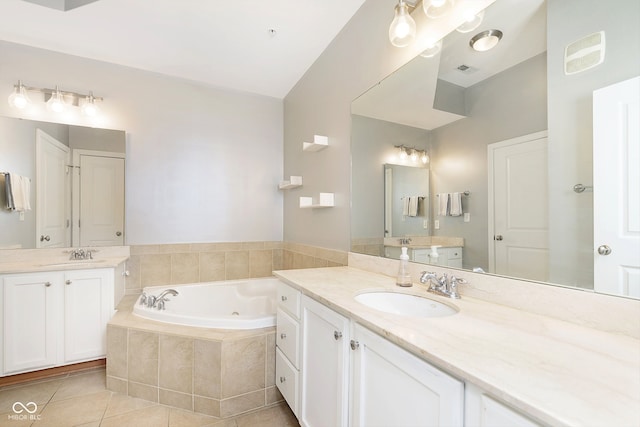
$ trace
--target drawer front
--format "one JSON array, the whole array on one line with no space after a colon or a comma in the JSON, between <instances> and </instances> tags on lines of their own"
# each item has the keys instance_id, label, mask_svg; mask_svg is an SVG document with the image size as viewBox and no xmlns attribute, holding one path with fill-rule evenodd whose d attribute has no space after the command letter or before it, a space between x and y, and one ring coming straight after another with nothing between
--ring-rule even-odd
<instances>
[{"instance_id":1,"label":"drawer front","mask_svg":"<svg viewBox=\"0 0 640 427\"><path fill-rule=\"evenodd\" d=\"M299 367L299 323L283 310L278 307L277 314L277 322L276 345L292 363L296 368Z\"/></svg>"},{"instance_id":2,"label":"drawer front","mask_svg":"<svg viewBox=\"0 0 640 427\"><path fill-rule=\"evenodd\" d=\"M282 282L279 282L277 290L277 298L278 306L291 314L295 319L299 319L300 315L300 292L292 287Z\"/></svg>"},{"instance_id":3,"label":"drawer front","mask_svg":"<svg viewBox=\"0 0 640 427\"><path fill-rule=\"evenodd\" d=\"M295 415L298 416L298 412L299 388L298 390L299 373L278 348L276 350L276 385Z\"/></svg>"}]
</instances>

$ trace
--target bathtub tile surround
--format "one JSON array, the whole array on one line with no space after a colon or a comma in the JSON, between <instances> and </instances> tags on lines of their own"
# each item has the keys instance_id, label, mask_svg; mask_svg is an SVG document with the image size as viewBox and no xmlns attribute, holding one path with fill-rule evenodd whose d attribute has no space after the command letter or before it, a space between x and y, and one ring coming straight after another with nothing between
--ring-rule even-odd
<instances>
[{"instance_id":1,"label":"bathtub tile surround","mask_svg":"<svg viewBox=\"0 0 640 427\"><path fill-rule=\"evenodd\" d=\"M139 318L133 315L130 307L136 300L129 295L127 303L129 307L118 312L107 328L107 388L131 396L170 406L224 419L279 403L283 400L275 386L275 327L237 331L170 325Z\"/></svg>"},{"instance_id":2,"label":"bathtub tile surround","mask_svg":"<svg viewBox=\"0 0 640 427\"><path fill-rule=\"evenodd\" d=\"M131 246L131 255L127 264L129 275L126 282L127 294L139 293L143 287L150 286L180 284L264 277L270 276L273 270L338 266L347 265L348 257L346 252L326 249L301 244L271 241L267 242L248 242L136 245Z\"/></svg>"}]
</instances>

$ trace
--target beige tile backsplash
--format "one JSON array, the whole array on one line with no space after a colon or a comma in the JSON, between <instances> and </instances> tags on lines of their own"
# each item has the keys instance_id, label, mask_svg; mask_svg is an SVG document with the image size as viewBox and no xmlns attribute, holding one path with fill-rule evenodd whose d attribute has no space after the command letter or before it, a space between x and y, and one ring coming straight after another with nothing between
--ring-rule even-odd
<instances>
[{"instance_id":1,"label":"beige tile backsplash","mask_svg":"<svg viewBox=\"0 0 640 427\"><path fill-rule=\"evenodd\" d=\"M197 243L188 244L131 245L131 257L127 263L129 274L126 280L127 293L131 294L138 293L142 287L264 277L269 277L273 270L338 266L348 265L348 253L300 244L268 241L264 242Z\"/></svg>"}]
</instances>

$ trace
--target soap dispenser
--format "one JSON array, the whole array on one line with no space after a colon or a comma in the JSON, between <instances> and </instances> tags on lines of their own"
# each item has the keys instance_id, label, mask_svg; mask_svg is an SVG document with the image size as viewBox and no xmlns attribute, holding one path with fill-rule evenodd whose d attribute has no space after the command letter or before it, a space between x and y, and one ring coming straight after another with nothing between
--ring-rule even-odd
<instances>
[{"instance_id":1,"label":"soap dispenser","mask_svg":"<svg viewBox=\"0 0 640 427\"><path fill-rule=\"evenodd\" d=\"M401 250L399 269L396 284L397 286L408 287L412 286L412 282L411 277L409 271L409 267L408 263L409 257L407 251L407 247L402 247Z\"/></svg>"}]
</instances>

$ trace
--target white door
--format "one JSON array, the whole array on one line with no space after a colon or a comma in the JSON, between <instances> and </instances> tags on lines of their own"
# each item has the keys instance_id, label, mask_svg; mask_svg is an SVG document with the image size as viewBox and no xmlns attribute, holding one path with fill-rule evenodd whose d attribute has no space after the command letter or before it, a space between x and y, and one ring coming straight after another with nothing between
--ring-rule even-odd
<instances>
[{"instance_id":1,"label":"white door","mask_svg":"<svg viewBox=\"0 0 640 427\"><path fill-rule=\"evenodd\" d=\"M594 194L594 289L598 292L628 296L640 298L640 76L626 81L594 91L593 100L593 126L594 138L593 142L594 176L593 188Z\"/></svg>"},{"instance_id":2,"label":"white door","mask_svg":"<svg viewBox=\"0 0 640 427\"><path fill-rule=\"evenodd\" d=\"M36 136L36 248L43 248L66 247L70 246L70 205L68 164L69 166L69 148L51 136L37 128Z\"/></svg>"},{"instance_id":3,"label":"white door","mask_svg":"<svg viewBox=\"0 0 640 427\"><path fill-rule=\"evenodd\" d=\"M547 282L549 268L548 237L547 136L545 131L489 145L488 150L489 170L489 272L503 275Z\"/></svg>"},{"instance_id":4,"label":"white door","mask_svg":"<svg viewBox=\"0 0 640 427\"><path fill-rule=\"evenodd\" d=\"M124 158L118 157L87 155L81 154L79 160L80 171L79 198L80 205L79 224L74 224L79 227L79 246L112 246L124 244Z\"/></svg>"},{"instance_id":5,"label":"white door","mask_svg":"<svg viewBox=\"0 0 640 427\"><path fill-rule=\"evenodd\" d=\"M61 330L58 314L61 306L60 293L62 286L62 273L54 273L48 272L6 276L3 281L3 357L4 361L3 374L9 374L54 366L58 362L57 348Z\"/></svg>"},{"instance_id":6,"label":"white door","mask_svg":"<svg viewBox=\"0 0 640 427\"><path fill-rule=\"evenodd\" d=\"M352 343L351 401L350 414L352 427L400 427L463 426L464 383L454 378L363 327L356 323L353 330Z\"/></svg>"},{"instance_id":7,"label":"white door","mask_svg":"<svg viewBox=\"0 0 640 427\"><path fill-rule=\"evenodd\" d=\"M307 297L303 295L302 302L302 330L301 393L301 404L300 419L301 425L307 427L348 426L348 376L349 356L348 319Z\"/></svg>"},{"instance_id":8,"label":"white door","mask_svg":"<svg viewBox=\"0 0 640 427\"><path fill-rule=\"evenodd\" d=\"M65 273L64 300L65 306L64 313L65 321L64 342L65 362L75 362L103 357L106 353L106 326L113 313L113 272L105 269L70 271Z\"/></svg>"}]
</instances>

